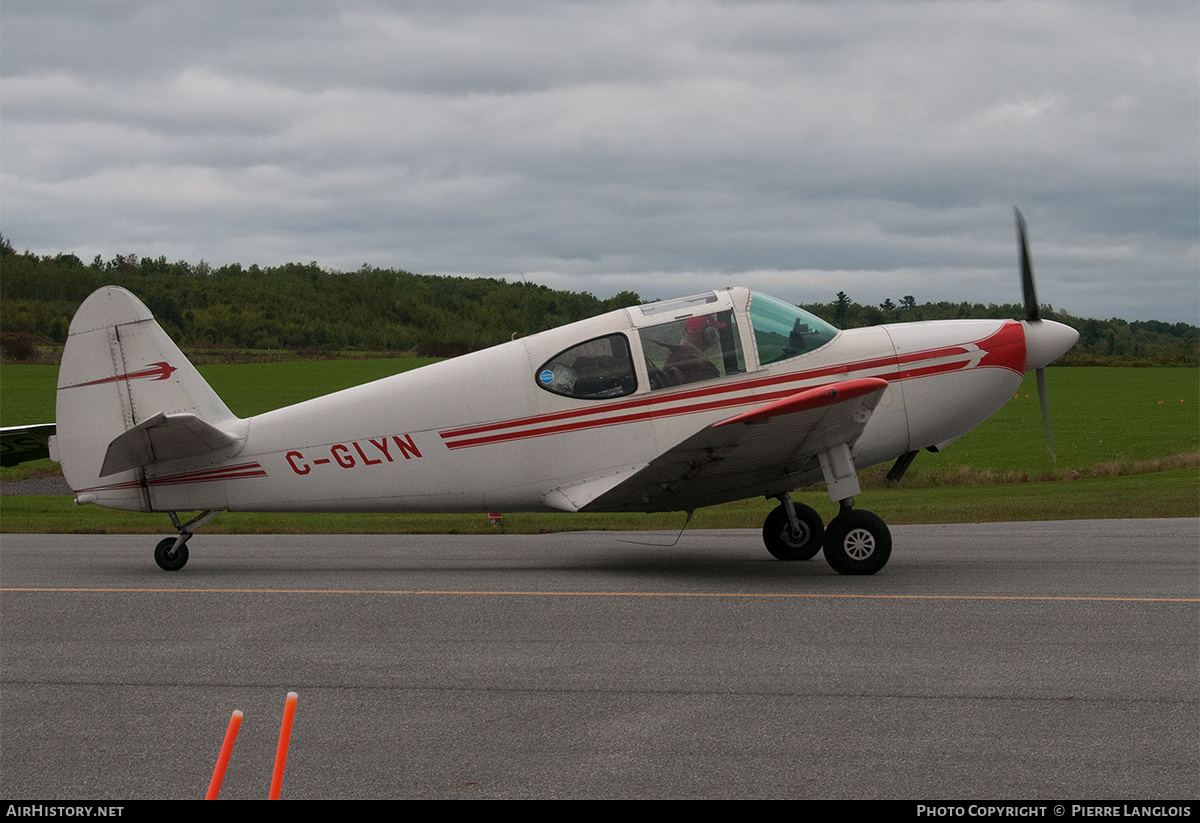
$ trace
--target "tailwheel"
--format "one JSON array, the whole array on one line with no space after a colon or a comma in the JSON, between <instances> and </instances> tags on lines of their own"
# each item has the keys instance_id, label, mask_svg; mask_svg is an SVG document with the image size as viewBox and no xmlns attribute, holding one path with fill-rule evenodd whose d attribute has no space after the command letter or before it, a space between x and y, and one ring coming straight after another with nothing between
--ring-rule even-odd
<instances>
[{"instance_id":1,"label":"tailwheel","mask_svg":"<svg viewBox=\"0 0 1200 823\"><path fill-rule=\"evenodd\" d=\"M179 536L164 539L157 544L154 553L155 560L162 570L177 571L187 564L189 554L186 542L194 536L195 530L220 514L222 510L206 510L185 523L181 522L176 512L172 511L167 512Z\"/></svg>"},{"instance_id":2,"label":"tailwheel","mask_svg":"<svg viewBox=\"0 0 1200 823\"><path fill-rule=\"evenodd\" d=\"M186 542L175 549L176 537L168 537L159 542L154 551L155 562L165 571L175 571L180 569L187 563L189 554Z\"/></svg>"},{"instance_id":3,"label":"tailwheel","mask_svg":"<svg viewBox=\"0 0 1200 823\"><path fill-rule=\"evenodd\" d=\"M771 555L780 560L789 561L808 560L814 557L822 548L822 541L825 531L821 517L813 508L803 504L792 504L797 519L794 526L787 512L788 501L775 508L766 518L762 531L764 544Z\"/></svg>"},{"instance_id":4,"label":"tailwheel","mask_svg":"<svg viewBox=\"0 0 1200 823\"><path fill-rule=\"evenodd\" d=\"M882 519L867 510L846 509L832 520L826 529L823 544L826 559L830 566L840 574L853 575L873 575L885 566L890 556L892 542L890 532Z\"/></svg>"}]
</instances>

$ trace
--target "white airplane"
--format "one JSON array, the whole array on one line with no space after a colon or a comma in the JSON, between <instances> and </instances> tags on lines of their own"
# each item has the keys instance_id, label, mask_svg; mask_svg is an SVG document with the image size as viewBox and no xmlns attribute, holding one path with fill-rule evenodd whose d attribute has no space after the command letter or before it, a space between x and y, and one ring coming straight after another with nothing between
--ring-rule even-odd
<instances>
[{"instance_id":1,"label":"white airplane","mask_svg":"<svg viewBox=\"0 0 1200 823\"><path fill-rule=\"evenodd\" d=\"M895 324L841 331L795 306L744 288L730 288L616 311L246 419L235 417L134 295L119 287L103 287L84 300L70 326L57 383L57 431L48 444L78 502L169 515L178 535L158 542L154 558L165 571L183 568L194 531L222 511L439 512L518 511L681 511L761 495L780 501L762 527L767 550L781 560L809 559L822 549L830 566L842 574L872 574L884 567L892 551L889 529L877 515L854 507L859 469L895 459L891 476L897 480L920 449L938 450L984 421L1012 397L1026 370L1036 369L1045 413L1043 369L1077 342L1075 329L1039 318L1022 217L1017 213L1026 320L968 320ZM827 525L813 508L792 501L790 490L824 480L840 511ZM176 512L201 512L184 524Z\"/></svg>"}]
</instances>

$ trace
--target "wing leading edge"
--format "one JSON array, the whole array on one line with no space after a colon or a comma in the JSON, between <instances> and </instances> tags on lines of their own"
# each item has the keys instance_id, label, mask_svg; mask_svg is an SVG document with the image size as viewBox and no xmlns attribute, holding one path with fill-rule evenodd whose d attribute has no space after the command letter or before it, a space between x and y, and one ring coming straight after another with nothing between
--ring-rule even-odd
<instances>
[{"instance_id":1,"label":"wing leading edge","mask_svg":"<svg viewBox=\"0 0 1200 823\"><path fill-rule=\"evenodd\" d=\"M549 507L567 511L680 511L760 495L774 495L822 478L822 463L833 462L833 477L854 476L848 453L861 435L888 382L880 378L865 378L845 381L809 389L763 405L708 426L646 464L553 490L543 498Z\"/></svg>"}]
</instances>

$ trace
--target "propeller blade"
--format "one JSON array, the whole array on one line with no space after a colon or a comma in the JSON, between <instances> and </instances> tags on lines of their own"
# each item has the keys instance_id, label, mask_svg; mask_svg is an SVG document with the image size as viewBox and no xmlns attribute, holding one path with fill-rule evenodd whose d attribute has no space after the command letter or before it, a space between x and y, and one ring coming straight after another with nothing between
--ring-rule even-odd
<instances>
[{"instance_id":1,"label":"propeller blade","mask_svg":"<svg viewBox=\"0 0 1200 823\"><path fill-rule=\"evenodd\" d=\"M1053 444L1051 424L1049 410L1044 368L1038 368L1035 373L1036 377L1037 387L1046 434L1048 447L1053 462L1057 463L1056 455Z\"/></svg>"},{"instance_id":2,"label":"propeller blade","mask_svg":"<svg viewBox=\"0 0 1200 823\"><path fill-rule=\"evenodd\" d=\"M1020 210L1014 207L1015 220L1019 247L1024 307L1026 315L1025 332L1027 351L1026 368L1035 367L1037 388L1046 434L1048 449L1053 462L1057 463L1053 442L1045 374L1045 365L1063 354L1078 338L1078 333L1073 329L1052 321L1041 322L1028 246L1026 222Z\"/></svg>"},{"instance_id":3,"label":"propeller blade","mask_svg":"<svg viewBox=\"0 0 1200 823\"><path fill-rule=\"evenodd\" d=\"M1036 322L1040 319L1031 263L1028 248L1026 222L1020 210L1014 207L1020 255L1023 297L1025 312L1027 321Z\"/></svg>"}]
</instances>

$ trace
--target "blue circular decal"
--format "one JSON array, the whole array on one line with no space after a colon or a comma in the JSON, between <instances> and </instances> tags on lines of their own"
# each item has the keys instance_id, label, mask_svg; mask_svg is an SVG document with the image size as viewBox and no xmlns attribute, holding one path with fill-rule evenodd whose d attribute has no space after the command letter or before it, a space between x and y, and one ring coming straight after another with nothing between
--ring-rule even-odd
<instances>
[{"instance_id":1,"label":"blue circular decal","mask_svg":"<svg viewBox=\"0 0 1200 823\"><path fill-rule=\"evenodd\" d=\"M548 385L553 383L555 376L551 369L544 369L539 375L539 379L543 384Z\"/></svg>"}]
</instances>

